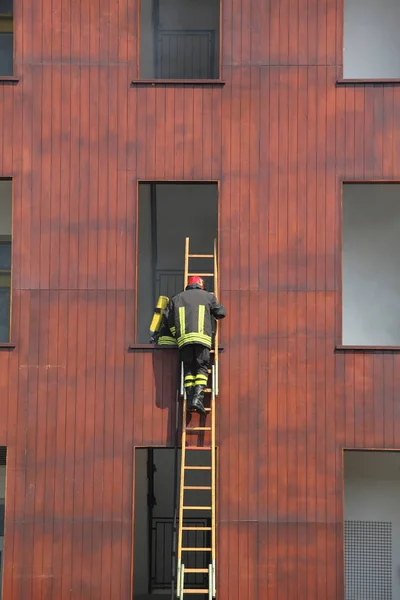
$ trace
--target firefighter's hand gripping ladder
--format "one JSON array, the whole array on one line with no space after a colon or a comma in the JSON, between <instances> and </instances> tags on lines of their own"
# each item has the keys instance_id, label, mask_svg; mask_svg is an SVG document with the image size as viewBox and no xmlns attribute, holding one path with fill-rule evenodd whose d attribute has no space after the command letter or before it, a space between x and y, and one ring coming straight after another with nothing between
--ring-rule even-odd
<instances>
[{"instance_id":1,"label":"firefighter's hand gripping ladder","mask_svg":"<svg viewBox=\"0 0 400 600\"><path fill-rule=\"evenodd\" d=\"M183 600L185 595L197 594L208 595L209 600L216 597L216 474L215 429L215 400L218 395L218 327L215 334L214 348L211 352L212 359L210 372L211 378L211 387L206 388L205 392L210 398L210 406L206 408L208 425L204 426L194 427L187 426L186 396L183 383L183 368L181 379L181 395L183 399L182 430L182 446L180 480L178 532L177 571L176 591L178 599ZM185 251L185 264L184 281L187 282L189 276L195 275L214 278L214 292L218 297L217 244L214 240L214 253L208 255L190 254L189 247L189 238L186 238ZM211 499L205 505L185 506L185 496L189 490L200 490L210 492ZM210 556L208 568L188 568L184 566L189 553L204 552ZM211 543L206 545L208 547L192 547L184 540L192 531L202 531L210 533ZM190 510L204 511L205 515L211 515L211 526L187 526L186 519ZM213 273L196 273L189 270L189 259L213 259ZM209 486L197 486L187 485L188 473L197 471L209 473L210 477ZM208 581L208 588L191 588L185 586L185 575L203 573ZM202 455L209 457L209 461L201 466L187 464L188 454L194 453L202 451ZM205 432L210 432L211 446L201 446L200 441ZM198 438L197 445L186 446L188 433Z\"/></svg>"}]
</instances>

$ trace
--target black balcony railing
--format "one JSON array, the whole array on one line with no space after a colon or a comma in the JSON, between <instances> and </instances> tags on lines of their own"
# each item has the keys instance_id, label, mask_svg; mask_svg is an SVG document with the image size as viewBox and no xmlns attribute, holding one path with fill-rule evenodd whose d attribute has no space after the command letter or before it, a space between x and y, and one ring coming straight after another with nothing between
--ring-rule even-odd
<instances>
[{"instance_id":1,"label":"black balcony railing","mask_svg":"<svg viewBox=\"0 0 400 600\"><path fill-rule=\"evenodd\" d=\"M157 77L163 79L211 79L216 77L215 60L215 32L211 30L158 30L158 50L156 60L157 62L156 67Z\"/></svg>"},{"instance_id":2,"label":"black balcony railing","mask_svg":"<svg viewBox=\"0 0 400 600\"><path fill-rule=\"evenodd\" d=\"M170 589L172 584L172 550L173 528L173 517L166 518L153 518L152 527L151 554L150 590L165 589ZM191 547L205 547L210 544L210 532L206 531L189 531L185 533L185 542ZM208 568L208 555L203 552L191 552L186 558L186 562L185 566L188 568ZM196 574L187 574L185 580L185 584L190 584L189 587L194 588L198 587L202 588L207 587L208 578L207 574ZM197 518L192 517L184 520L192 526L206 527L211 524L209 519Z\"/></svg>"}]
</instances>

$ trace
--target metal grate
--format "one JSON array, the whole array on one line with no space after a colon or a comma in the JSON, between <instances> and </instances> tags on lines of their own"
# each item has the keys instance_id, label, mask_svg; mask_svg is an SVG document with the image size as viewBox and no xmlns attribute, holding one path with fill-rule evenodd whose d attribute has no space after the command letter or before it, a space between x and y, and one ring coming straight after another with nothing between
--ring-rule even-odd
<instances>
[{"instance_id":1,"label":"metal grate","mask_svg":"<svg viewBox=\"0 0 400 600\"><path fill-rule=\"evenodd\" d=\"M156 294L155 303L160 295L164 295L170 298L183 291L184 287L184 270L161 270L157 269L156 274L155 286ZM207 291L213 292L214 288L214 283L213 278L204 276L203 278ZM203 267L196 267L202 272L209 272L210 267L207 265Z\"/></svg>"},{"instance_id":2,"label":"metal grate","mask_svg":"<svg viewBox=\"0 0 400 600\"><path fill-rule=\"evenodd\" d=\"M156 290L156 295L155 302L157 299L160 295L164 295L171 298L183 290L184 273L183 270L156 270L156 280L155 284Z\"/></svg>"},{"instance_id":3,"label":"metal grate","mask_svg":"<svg viewBox=\"0 0 400 600\"><path fill-rule=\"evenodd\" d=\"M214 61L215 57L215 32L211 30L202 31L198 30L160 30L158 34L158 56L157 75L159 78L196 79L213 78L215 69Z\"/></svg>"},{"instance_id":4,"label":"metal grate","mask_svg":"<svg viewBox=\"0 0 400 600\"><path fill-rule=\"evenodd\" d=\"M5 466L6 464L6 454L7 452L6 447L0 447L0 466Z\"/></svg>"},{"instance_id":5,"label":"metal grate","mask_svg":"<svg viewBox=\"0 0 400 600\"><path fill-rule=\"evenodd\" d=\"M150 586L152 591L159 589L170 589L172 584L172 551L173 529L173 517L163 518L155 517L152 523L152 540L151 579ZM191 547L205 547L210 545L210 535L208 531L186 531L185 543ZM208 568L208 554L204 552L192 552L186 558L186 568ZM189 587L194 588L198 587L202 588L207 587L207 575L201 574L187 574L185 581ZM194 518L185 518L185 522L189 525L193 526L211 526L210 519L192 517Z\"/></svg>"},{"instance_id":6,"label":"metal grate","mask_svg":"<svg viewBox=\"0 0 400 600\"><path fill-rule=\"evenodd\" d=\"M346 600L392 600L392 522L354 521L345 521L344 530L345 570Z\"/></svg>"}]
</instances>

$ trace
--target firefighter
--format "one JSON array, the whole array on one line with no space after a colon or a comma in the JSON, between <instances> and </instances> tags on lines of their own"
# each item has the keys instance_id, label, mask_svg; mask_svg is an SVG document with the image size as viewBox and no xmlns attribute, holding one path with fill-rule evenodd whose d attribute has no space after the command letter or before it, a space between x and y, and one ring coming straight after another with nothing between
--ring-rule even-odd
<instances>
[{"instance_id":1,"label":"firefighter","mask_svg":"<svg viewBox=\"0 0 400 600\"><path fill-rule=\"evenodd\" d=\"M213 319L223 319L226 315L225 308L219 303L215 295L206 291L203 279L197 276L193 276L188 279L188 284L184 291L175 296L169 303L164 314L168 327L175 338L180 351L181 360L184 366L184 384L188 402L187 407L188 411L196 411L200 414L206 414L203 403L204 393L208 379L208 372L210 364L210 351L212 343L213 327Z\"/></svg>"}]
</instances>

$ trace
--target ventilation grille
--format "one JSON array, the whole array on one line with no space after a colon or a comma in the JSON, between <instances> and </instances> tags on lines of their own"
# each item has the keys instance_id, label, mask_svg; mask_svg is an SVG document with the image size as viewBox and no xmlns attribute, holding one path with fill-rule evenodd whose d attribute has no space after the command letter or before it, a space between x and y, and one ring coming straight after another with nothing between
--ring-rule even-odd
<instances>
[{"instance_id":1,"label":"ventilation grille","mask_svg":"<svg viewBox=\"0 0 400 600\"><path fill-rule=\"evenodd\" d=\"M6 464L6 456L7 450L6 452L6 447L1 447L0 445L0 466L5 466Z\"/></svg>"},{"instance_id":2,"label":"ventilation grille","mask_svg":"<svg viewBox=\"0 0 400 600\"><path fill-rule=\"evenodd\" d=\"M345 570L346 600L392 600L392 522L345 521L344 533L345 545Z\"/></svg>"}]
</instances>

